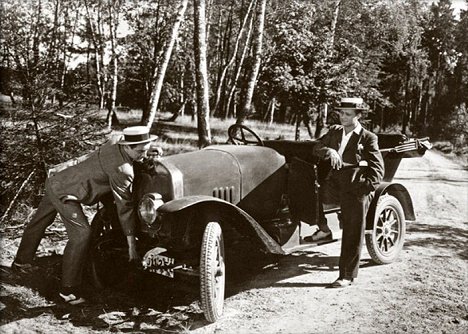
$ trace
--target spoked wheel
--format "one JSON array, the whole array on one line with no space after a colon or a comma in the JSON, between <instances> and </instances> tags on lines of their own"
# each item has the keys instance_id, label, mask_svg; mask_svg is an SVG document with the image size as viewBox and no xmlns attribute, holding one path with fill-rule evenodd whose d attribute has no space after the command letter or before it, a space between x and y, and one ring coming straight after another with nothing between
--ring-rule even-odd
<instances>
[{"instance_id":1,"label":"spoked wheel","mask_svg":"<svg viewBox=\"0 0 468 334\"><path fill-rule=\"evenodd\" d=\"M374 225L372 234L366 234L366 245L369 253L373 261L379 264L387 264L396 260L401 252L405 240L406 226L405 217L403 209L399 201L394 196L386 195L379 199L374 219Z\"/></svg>"},{"instance_id":2,"label":"spoked wheel","mask_svg":"<svg viewBox=\"0 0 468 334\"><path fill-rule=\"evenodd\" d=\"M225 285L225 261L224 244L221 226L216 222L209 222L205 229L201 248L200 263L200 288L202 309L208 322L216 322L221 316L223 312Z\"/></svg>"}]
</instances>

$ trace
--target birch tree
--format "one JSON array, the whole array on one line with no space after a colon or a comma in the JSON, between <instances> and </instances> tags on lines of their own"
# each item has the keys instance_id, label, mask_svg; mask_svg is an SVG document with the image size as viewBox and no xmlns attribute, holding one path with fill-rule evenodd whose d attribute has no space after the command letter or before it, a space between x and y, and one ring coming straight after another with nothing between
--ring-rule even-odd
<instances>
[{"instance_id":1,"label":"birch tree","mask_svg":"<svg viewBox=\"0 0 468 334\"><path fill-rule=\"evenodd\" d=\"M188 0L182 0L172 29L171 35L167 43L165 52L163 58L162 62L158 69L156 82L151 93L149 110L149 114L147 119L143 119L142 122L144 125L145 123L147 127L151 127L155 117L157 110L161 91L167 67L171 58L172 51L176 40L178 35L179 28L184 18L184 15L188 4Z\"/></svg>"},{"instance_id":2,"label":"birch tree","mask_svg":"<svg viewBox=\"0 0 468 334\"><path fill-rule=\"evenodd\" d=\"M109 29L111 49L112 63L112 73L111 78L112 84L110 92L108 96L108 100L106 104L108 110L107 119L108 127L109 131L112 127L112 124L118 124L119 122L117 117L115 108L117 96L118 76L118 69L117 36L117 29L120 15L119 10L121 5L120 1L112 1L108 3L109 19Z\"/></svg>"},{"instance_id":3,"label":"birch tree","mask_svg":"<svg viewBox=\"0 0 468 334\"><path fill-rule=\"evenodd\" d=\"M224 87L224 83L227 71L233 64L236 58L240 43L242 35L244 34L245 28L252 9L255 5L256 0L251 0L248 7L239 30L236 40L233 52L228 62L224 67L221 74L216 92L216 97L214 109L212 114L217 114L218 112L219 104L221 95L221 91Z\"/></svg>"},{"instance_id":4,"label":"birch tree","mask_svg":"<svg viewBox=\"0 0 468 334\"><path fill-rule=\"evenodd\" d=\"M88 0L84 0L84 3L86 11L86 17L88 25L89 35L91 42L94 55L95 64L95 79L99 102L99 108L103 110L105 99L105 87L108 79L104 63L105 47L103 37L104 39L103 15L103 11L100 0L97 4L93 4Z\"/></svg>"},{"instance_id":5,"label":"birch tree","mask_svg":"<svg viewBox=\"0 0 468 334\"><path fill-rule=\"evenodd\" d=\"M236 123L241 125L251 111L252 107L252 100L260 67L262 54L262 50L263 36L264 26L266 7L266 0L261 0L260 5L260 12L258 18L258 23L256 31L254 49L254 64L249 79L244 102L243 107L241 111L238 115Z\"/></svg>"},{"instance_id":6,"label":"birch tree","mask_svg":"<svg viewBox=\"0 0 468 334\"><path fill-rule=\"evenodd\" d=\"M330 57L332 57L335 43L335 39L336 29L337 24L340 10L341 0L336 0L334 4L333 13L330 29L330 35L328 41L328 52ZM326 123L328 111L328 103L324 103L319 108L316 120L316 125L314 137L319 138L321 134L323 128ZM310 134L310 126L308 121L304 121L304 122ZM307 117L307 115L303 115L303 117Z\"/></svg>"},{"instance_id":7,"label":"birch tree","mask_svg":"<svg viewBox=\"0 0 468 334\"><path fill-rule=\"evenodd\" d=\"M228 95L227 101L223 115L223 119L229 116L231 109L232 102L237 88L238 83L246 56L248 51L251 39L253 23L254 21L254 15L251 15L248 29L246 34L247 34L244 45L243 50L240 57L235 74L232 80L230 89ZM234 105L232 109L235 109L235 103ZM235 111L231 114L235 115Z\"/></svg>"},{"instance_id":8,"label":"birch tree","mask_svg":"<svg viewBox=\"0 0 468 334\"><path fill-rule=\"evenodd\" d=\"M198 144L199 148L207 146L211 144L211 134L209 122L209 117L210 113L209 106L209 88L206 53L207 55L206 35L205 0L194 0L194 48L196 67L196 81L197 103L197 119L198 135L199 139Z\"/></svg>"}]
</instances>

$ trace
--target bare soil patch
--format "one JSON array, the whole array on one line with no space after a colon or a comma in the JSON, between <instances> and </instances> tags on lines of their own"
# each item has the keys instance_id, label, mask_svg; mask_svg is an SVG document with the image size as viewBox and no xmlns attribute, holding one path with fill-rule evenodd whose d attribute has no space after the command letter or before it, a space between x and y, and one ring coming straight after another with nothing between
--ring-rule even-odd
<instances>
[{"instance_id":1,"label":"bare soil patch","mask_svg":"<svg viewBox=\"0 0 468 334\"><path fill-rule=\"evenodd\" d=\"M104 333L117 332L150 333L185 332L202 333L394 333L466 333L468 329L467 289L468 277L466 244L468 239L468 171L462 166L430 150L423 158L403 160L395 180L408 188L412 196L418 220L408 225L407 240L401 257L398 262L382 266L374 265L364 250L359 277L355 285L345 289L327 289L326 285L336 279L338 272L339 243L328 244L300 253L275 259L268 267L255 267L230 283L225 303L225 315L216 324L207 324L198 306L197 284L181 284L168 280L153 279L132 273L123 278L117 287L101 291L87 289L91 303L83 307L71 307L61 304L56 297L59 284L61 253L64 241L59 225L54 225L41 245L39 262L40 270L36 275L24 277L11 271L10 266L21 236L22 228L7 229L2 232L0 304L2 314L0 333Z\"/></svg>"}]
</instances>

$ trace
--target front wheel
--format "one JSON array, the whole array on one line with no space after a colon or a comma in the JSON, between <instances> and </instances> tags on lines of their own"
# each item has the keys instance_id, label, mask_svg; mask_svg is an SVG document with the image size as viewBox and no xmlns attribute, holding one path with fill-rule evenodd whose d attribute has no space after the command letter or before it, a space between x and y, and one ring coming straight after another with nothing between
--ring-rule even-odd
<instances>
[{"instance_id":1,"label":"front wheel","mask_svg":"<svg viewBox=\"0 0 468 334\"><path fill-rule=\"evenodd\" d=\"M376 209L372 234L366 234L366 245L372 260L378 264L386 264L394 262L398 257L402 249L405 240L406 226L404 211L399 201L394 196L388 195L380 197Z\"/></svg>"},{"instance_id":2,"label":"front wheel","mask_svg":"<svg viewBox=\"0 0 468 334\"><path fill-rule=\"evenodd\" d=\"M210 322L216 322L221 316L223 312L225 285L225 261L224 244L221 226L216 222L209 222L205 229L201 248L200 263L200 283L201 305L206 319Z\"/></svg>"},{"instance_id":3,"label":"front wheel","mask_svg":"<svg viewBox=\"0 0 468 334\"><path fill-rule=\"evenodd\" d=\"M128 261L128 254L126 241L121 231L113 231L111 230L93 242L90 252L90 257L88 267L88 274L94 287L100 289L116 285L120 282L122 282L122 278L126 277L130 269Z\"/></svg>"}]
</instances>

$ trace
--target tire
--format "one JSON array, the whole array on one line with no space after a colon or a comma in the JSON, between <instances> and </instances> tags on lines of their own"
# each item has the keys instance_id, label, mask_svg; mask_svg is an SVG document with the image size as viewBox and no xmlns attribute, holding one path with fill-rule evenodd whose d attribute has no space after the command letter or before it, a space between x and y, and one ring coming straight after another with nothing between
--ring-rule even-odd
<instances>
[{"instance_id":1,"label":"tire","mask_svg":"<svg viewBox=\"0 0 468 334\"><path fill-rule=\"evenodd\" d=\"M201 306L205 316L206 320L212 323L216 322L221 316L223 312L225 285L225 257L223 236L221 226L216 222L209 222L206 227L203 236L200 258L200 288Z\"/></svg>"},{"instance_id":2,"label":"tire","mask_svg":"<svg viewBox=\"0 0 468 334\"><path fill-rule=\"evenodd\" d=\"M398 257L402 249L405 240L406 228L405 214L399 201L393 196L389 195L385 195L380 198L376 209L372 233L365 235L367 249L373 261L378 264L388 264L394 262Z\"/></svg>"},{"instance_id":3,"label":"tire","mask_svg":"<svg viewBox=\"0 0 468 334\"><path fill-rule=\"evenodd\" d=\"M123 282L123 279L127 276L130 269L128 261L128 257L127 246L125 238L121 233L121 231L113 231L111 230L96 240L91 247L90 254L90 259L88 267L88 276L93 286L98 289L102 289L107 287L111 287Z\"/></svg>"}]
</instances>

